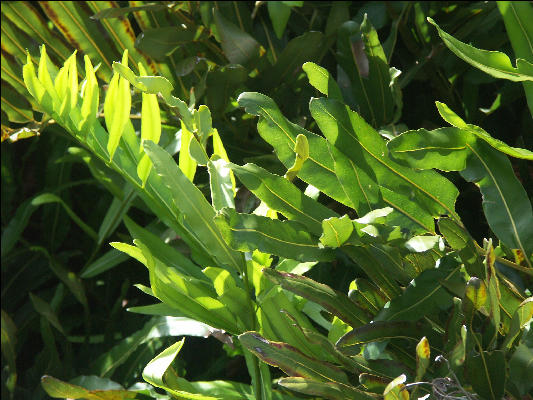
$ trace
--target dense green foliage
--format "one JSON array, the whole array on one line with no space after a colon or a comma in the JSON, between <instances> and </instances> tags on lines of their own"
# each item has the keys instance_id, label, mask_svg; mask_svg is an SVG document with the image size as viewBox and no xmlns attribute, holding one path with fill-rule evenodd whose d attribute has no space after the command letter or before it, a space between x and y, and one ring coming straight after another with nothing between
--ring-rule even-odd
<instances>
[{"instance_id":1,"label":"dense green foliage","mask_svg":"<svg viewBox=\"0 0 533 400\"><path fill-rule=\"evenodd\" d=\"M431 397L475 399L525 398L532 388L533 248L532 173L533 41L531 4L514 2L482 3L170 2L131 2L127 5L110 2L8 2L2 9L2 140L2 163L2 395L17 398L56 398L267 399L311 398L346 399Z\"/></svg>"}]
</instances>

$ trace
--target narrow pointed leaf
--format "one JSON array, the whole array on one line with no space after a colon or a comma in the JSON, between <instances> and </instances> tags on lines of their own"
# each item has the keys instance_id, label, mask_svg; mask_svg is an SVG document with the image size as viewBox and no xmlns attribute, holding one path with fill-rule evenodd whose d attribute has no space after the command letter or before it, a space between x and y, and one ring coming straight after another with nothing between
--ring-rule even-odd
<instances>
[{"instance_id":1,"label":"narrow pointed leaf","mask_svg":"<svg viewBox=\"0 0 533 400\"><path fill-rule=\"evenodd\" d=\"M241 251L251 251L258 250L263 252L301 261L331 260L333 254L325 249L318 248L318 240L311 237L304 226L299 223L291 221L282 221L255 215L237 213L234 209L226 208L218 214L215 220L225 240L233 249Z\"/></svg>"},{"instance_id":2,"label":"narrow pointed leaf","mask_svg":"<svg viewBox=\"0 0 533 400\"><path fill-rule=\"evenodd\" d=\"M336 382L321 382L300 377L289 377L287 378L281 378L278 382L279 385L288 389L301 393L314 396L319 396L326 399L336 400L341 398L345 399L360 400L367 400L374 399L374 397L352 386L343 384Z\"/></svg>"},{"instance_id":3,"label":"narrow pointed leaf","mask_svg":"<svg viewBox=\"0 0 533 400\"><path fill-rule=\"evenodd\" d=\"M506 79L518 82L523 81L533 81L533 75L525 74L521 71L511 65L511 61L507 55L501 52L478 49L470 45L464 43L456 39L444 31L430 18L427 18L429 22L436 27L440 36L448 48L458 56L468 63L492 76L502 79Z\"/></svg>"},{"instance_id":4,"label":"narrow pointed leaf","mask_svg":"<svg viewBox=\"0 0 533 400\"><path fill-rule=\"evenodd\" d=\"M208 253L213 254L220 263L222 265L230 266L237 271L243 271L243 267L241 255L228 247L224 241L213 219L215 215L215 211L207 201L199 189L192 184L178 167L170 155L164 150L151 141L147 141L144 145L144 149L151 159L154 165L156 172L163 178L166 185L171 190L176 207L188 220L188 224L195 227L194 234L205 248L209 249Z\"/></svg>"},{"instance_id":5,"label":"narrow pointed leaf","mask_svg":"<svg viewBox=\"0 0 533 400\"><path fill-rule=\"evenodd\" d=\"M476 125L468 124L445 104L437 101L436 104L439 113L444 120L454 127L465 130L488 143L489 145L505 154L518 158L533 160L533 152L526 149L509 146L504 142L493 137L486 131Z\"/></svg>"},{"instance_id":6,"label":"narrow pointed leaf","mask_svg":"<svg viewBox=\"0 0 533 400\"><path fill-rule=\"evenodd\" d=\"M320 382L326 382L330 381L348 384L348 379L343 371L329 363L319 361L304 355L295 348L285 343L270 341L264 338L256 332L247 332L238 336L240 343L263 361L270 365L275 366L283 370L286 374L299 376L316 380Z\"/></svg>"},{"instance_id":7,"label":"narrow pointed leaf","mask_svg":"<svg viewBox=\"0 0 533 400\"><path fill-rule=\"evenodd\" d=\"M441 310L445 310L451 306L453 297L443 286L443 284L464 285L460 272L460 265L458 265L452 260L443 257L438 268L427 270L421 273L405 290L403 294L391 301L389 307L383 309L375 320L386 321L402 320L415 321L426 315L431 315Z\"/></svg>"},{"instance_id":8,"label":"narrow pointed leaf","mask_svg":"<svg viewBox=\"0 0 533 400\"><path fill-rule=\"evenodd\" d=\"M112 61L119 53L113 50L107 41L103 40L98 41L94 38L100 37L96 24L90 18L89 14L77 2L41 2L40 5L47 16L61 32L73 48L80 49L92 59L96 63L102 63L101 67L98 74L107 81L111 76Z\"/></svg>"},{"instance_id":9,"label":"narrow pointed leaf","mask_svg":"<svg viewBox=\"0 0 533 400\"><path fill-rule=\"evenodd\" d=\"M356 328L347 333L337 341L336 346L338 348L342 351L345 347L365 344L376 341L383 341L396 338L407 339L414 341L419 341L424 332L422 325L413 322L401 321L376 321Z\"/></svg>"},{"instance_id":10,"label":"narrow pointed leaf","mask_svg":"<svg viewBox=\"0 0 533 400\"><path fill-rule=\"evenodd\" d=\"M533 213L532 206L524 189L516 177L510 162L506 156L492 148L484 142L478 140L475 146L469 146L472 154L469 158L467 168L460 173L467 181L477 183L483 196L483 209L488 222L492 230L501 241L512 248L519 249L526 255L525 259L528 266L533 267L531 259L533 255Z\"/></svg>"},{"instance_id":11,"label":"narrow pointed leaf","mask_svg":"<svg viewBox=\"0 0 533 400\"><path fill-rule=\"evenodd\" d=\"M319 304L332 314L336 316L353 327L361 326L368 322L368 317L365 312L361 309L344 294L333 289L326 285L317 282L309 278L303 276L287 273L283 273L270 269L264 269L263 272L269 279L278 284L284 289L292 292L309 300Z\"/></svg>"}]
</instances>

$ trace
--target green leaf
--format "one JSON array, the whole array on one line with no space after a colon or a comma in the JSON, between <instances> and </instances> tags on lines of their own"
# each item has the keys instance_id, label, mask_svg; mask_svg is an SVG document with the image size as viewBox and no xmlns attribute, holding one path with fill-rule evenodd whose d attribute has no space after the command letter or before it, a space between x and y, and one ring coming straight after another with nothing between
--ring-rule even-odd
<instances>
[{"instance_id":1,"label":"green leaf","mask_svg":"<svg viewBox=\"0 0 533 400\"><path fill-rule=\"evenodd\" d=\"M8 254L18 241L21 235L28 224L30 218L33 213L40 205L56 203L62 206L65 211L78 226L89 236L96 241L97 233L77 216L67 204L59 197L51 193L43 193L33 198L24 202L18 207L16 212L12 219L11 219L2 233L2 240L1 253L3 257Z\"/></svg>"},{"instance_id":2,"label":"green leaf","mask_svg":"<svg viewBox=\"0 0 533 400\"><path fill-rule=\"evenodd\" d=\"M152 250L164 264L177 270L185 276L191 276L197 279L206 280L204 275L198 266L176 249L165 242L156 235L138 225L131 219L127 217L124 220L126 226L130 234L133 239L138 239Z\"/></svg>"},{"instance_id":3,"label":"green leaf","mask_svg":"<svg viewBox=\"0 0 533 400\"><path fill-rule=\"evenodd\" d=\"M178 167L170 155L164 150L151 141L147 141L144 145L144 149L151 159L154 165L155 170L163 179L167 187L171 190L173 199L176 207L185 217L189 226L194 227L194 232L191 232L207 250L207 254L211 254L223 265L233 267L237 271L242 271L244 267L241 255L228 247L224 241L219 230L213 220L215 215L215 211L205 198L199 189L191 183Z\"/></svg>"},{"instance_id":4,"label":"green leaf","mask_svg":"<svg viewBox=\"0 0 533 400\"><path fill-rule=\"evenodd\" d=\"M376 31L366 16L360 26L355 21L348 21L339 28L337 40L337 60L344 73L348 75L351 84L350 88L345 88L344 96L347 100L355 97L355 102L361 115L375 127L379 127L393 122L394 114L394 101L388 63Z\"/></svg>"},{"instance_id":5,"label":"green leaf","mask_svg":"<svg viewBox=\"0 0 533 400\"><path fill-rule=\"evenodd\" d=\"M423 129L419 129L415 131L407 131L389 141L387 146L393 158L415 169L427 169L436 168L445 171L460 171L466 168L466 159L471 154L466 145L467 142L472 142L472 136L460 129L456 128L441 128L430 131Z\"/></svg>"},{"instance_id":6,"label":"green leaf","mask_svg":"<svg viewBox=\"0 0 533 400\"><path fill-rule=\"evenodd\" d=\"M514 341L521 331L523 329L530 323L533 317L533 297L529 297L520 304L513 315L509 331L505 337L505 340L502 346L503 349L509 350L511 347Z\"/></svg>"},{"instance_id":7,"label":"green leaf","mask_svg":"<svg viewBox=\"0 0 533 400\"><path fill-rule=\"evenodd\" d=\"M336 382L322 382L301 377L290 377L286 378L281 378L278 382L279 385L288 389L301 393L314 396L319 396L323 398L334 400L341 399L339 398L356 400L365 399L373 399L375 398L352 386L343 384Z\"/></svg>"},{"instance_id":8,"label":"green leaf","mask_svg":"<svg viewBox=\"0 0 533 400\"><path fill-rule=\"evenodd\" d=\"M476 244L468 232L456 222L448 218L440 218L438 221L439 230L448 243L453 249L458 250L458 253L465 265L467 272L472 276L478 276L483 277L485 273L485 269L478 255L476 248Z\"/></svg>"},{"instance_id":9,"label":"green leaf","mask_svg":"<svg viewBox=\"0 0 533 400\"><path fill-rule=\"evenodd\" d=\"M415 224L430 232L434 231L432 218L446 213L459 221L454 205L458 192L454 185L445 178L434 171L416 171L398 164L387 157L387 150L385 142L375 130L370 126L356 113L336 100L322 98L311 100L310 105L311 114L330 143L347 156L357 165L363 165L374 172L381 189L384 202L383 206L391 206L403 214L404 221L398 225L402 226ZM415 214L408 207L405 203L413 203L413 195L416 199ZM409 197L399 202L398 198Z\"/></svg>"},{"instance_id":10,"label":"green leaf","mask_svg":"<svg viewBox=\"0 0 533 400\"><path fill-rule=\"evenodd\" d=\"M154 257L152 253L142 242L135 240L134 242L138 247L131 246L123 243L112 243L113 247L125 252L137 259L147 267L149 271L151 287L155 296L163 302L182 313L186 316L231 333L238 332L234 315L218 299L214 287L208 282L183 275L174 269L163 264L159 259Z\"/></svg>"},{"instance_id":11,"label":"green leaf","mask_svg":"<svg viewBox=\"0 0 533 400\"><path fill-rule=\"evenodd\" d=\"M165 373L172 363L184 344L185 338L175 343L166 349L149 362L143 371L143 379L153 385L164 389L168 389L163 380Z\"/></svg>"},{"instance_id":12,"label":"green leaf","mask_svg":"<svg viewBox=\"0 0 533 400\"><path fill-rule=\"evenodd\" d=\"M196 171L197 166L197 162L191 155L190 145L192 140L194 139L194 135L186 126L182 120L181 127L181 145L179 155L178 163L181 170L190 181L193 182Z\"/></svg>"},{"instance_id":13,"label":"green leaf","mask_svg":"<svg viewBox=\"0 0 533 400\"><path fill-rule=\"evenodd\" d=\"M80 123L77 127L79 131L84 132L90 130L96 120L98 111L99 101L99 89L94 70L89 57L86 54L84 57L86 82L82 94L81 119Z\"/></svg>"},{"instance_id":14,"label":"green leaf","mask_svg":"<svg viewBox=\"0 0 533 400\"><path fill-rule=\"evenodd\" d=\"M489 145L505 154L518 158L533 160L533 152L526 149L512 147L501 141L492 137L491 135L481 128L475 125L468 124L460 117L456 114L445 104L437 101L436 104L438 110L442 118L451 125L466 131L474 135L488 143Z\"/></svg>"},{"instance_id":15,"label":"green leaf","mask_svg":"<svg viewBox=\"0 0 533 400\"><path fill-rule=\"evenodd\" d=\"M365 312L361 309L344 294L330 287L303 276L289 273L285 273L266 268L262 271L268 278L285 289L309 300L319 304L332 314L336 316L353 327L361 326L368 322L368 317Z\"/></svg>"},{"instance_id":16,"label":"green leaf","mask_svg":"<svg viewBox=\"0 0 533 400\"><path fill-rule=\"evenodd\" d=\"M90 264L81 272L80 277L83 279L91 278L100 274L120 264L128 259L127 255L114 249L112 249Z\"/></svg>"},{"instance_id":17,"label":"green leaf","mask_svg":"<svg viewBox=\"0 0 533 400\"><path fill-rule=\"evenodd\" d=\"M335 213L316 201L310 198L300 191L297 187L287 180L277 175L273 174L258 166L253 164L247 164L243 166L239 166L229 163L230 167L244 185L260 199L266 203L270 208L281 213L289 219L299 222L306 226L310 232L320 236L322 232L321 220L337 215Z\"/></svg>"},{"instance_id":18,"label":"green leaf","mask_svg":"<svg viewBox=\"0 0 533 400\"><path fill-rule=\"evenodd\" d=\"M320 242L325 246L335 248L339 247L348 240L354 228L353 223L347 215L340 218L334 217L329 218L322 221L323 233L320 238Z\"/></svg>"},{"instance_id":19,"label":"green leaf","mask_svg":"<svg viewBox=\"0 0 533 400\"><path fill-rule=\"evenodd\" d=\"M257 311L257 320L261 322L261 327L263 331L263 335L273 340L279 340L297 348L301 352L306 355L323 361L323 350L319 348L310 342L304 330L316 333L314 327L299 309L301 306L297 304L294 300L289 300L288 295L281 287L273 287L269 290L264 290L260 295L257 300L259 307Z\"/></svg>"},{"instance_id":20,"label":"green leaf","mask_svg":"<svg viewBox=\"0 0 533 400\"><path fill-rule=\"evenodd\" d=\"M357 346L357 349L360 345L378 341L384 341L395 338L408 339L414 341L419 341L421 336L427 331L419 324L413 322L401 321L375 321L368 324L355 328L344 335L337 341L336 345L343 353L350 349L344 349L353 346ZM356 353L360 352L356 349Z\"/></svg>"},{"instance_id":21,"label":"green leaf","mask_svg":"<svg viewBox=\"0 0 533 400\"><path fill-rule=\"evenodd\" d=\"M496 51L489 51L475 48L456 39L441 29L432 19L428 17L428 21L436 27L440 36L448 48L463 60L475 67L494 77L502 79L506 79L518 82L523 81L533 81L533 74L526 73L521 69L513 67L509 58L506 54Z\"/></svg>"},{"instance_id":22,"label":"green leaf","mask_svg":"<svg viewBox=\"0 0 533 400\"><path fill-rule=\"evenodd\" d=\"M490 352L484 351L478 355L467 357L466 364L466 369L473 388L482 398L494 400L501 399L504 393L506 378L506 374L501 372L506 370L506 363L503 351L498 351Z\"/></svg>"},{"instance_id":23,"label":"green leaf","mask_svg":"<svg viewBox=\"0 0 533 400\"><path fill-rule=\"evenodd\" d=\"M413 252L418 252L418 253L427 251L433 249L440 241L440 236L414 236L405 242L404 246L409 250Z\"/></svg>"},{"instance_id":24,"label":"green leaf","mask_svg":"<svg viewBox=\"0 0 533 400\"><path fill-rule=\"evenodd\" d=\"M70 44L73 47L81 50L91 58L95 63L102 63L99 71L100 76L107 81L111 76L112 61L117 53L113 51L107 40L95 40L101 36L96 25L91 19L89 15L81 5L77 3L53 3L42 3L41 7L48 18L61 32Z\"/></svg>"},{"instance_id":25,"label":"green leaf","mask_svg":"<svg viewBox=\"0 0 533 400\"><path fill-rule=\"evenodd\" d=\"M267 6L268 12L277 37L281 39L285 30L287 23L291 13L291 7L285 4L281 1L268 1Z\"/></svg>"},{"instance_id":26,"label":"green leaf","mask_svg":"<svg viewBox=\"0 0 533 400\"><path fill-rule=\"evenodd\" d=\"M533 349L525 343L521 343L515 350L509 362L509 379L517 388L522 396L526 396L533 386L532 375L533 377L533 366L531 362L533 358Z\"/></svg>"},{"instance_id":27,"label":"green leaf","mask_svg":"<svg viewBox=\"0 0 533 400\"><path fill-rule=\"evenodd\" d=\"M215 155L208 161L207 165L210 178L210 182L211 196L213 208L217 211L220 211L223 207L235 208L234 193L232 179L232 171L227 165L227 161Z\"/></svg>"},{"instance_id":28,"label":"green leaf","mask_svg":"<svg viewBox=\"0 0 533 400\"><path fill-rule=\"evenodd\" d=\"M255 322L250 312L249 297L243 288L237 286L235 280L228 271L221 268L208 267L203 270L203 272L212 282L221 303L223 303L240 322L242 330L252 329Z\"/></svg>"},{"instance_id":29,"label":"green leaf","mask_svg":"<svg viewBox=\"0 0 533 400\"><path fill-rule=\"evenodd\" d=\"M318 241L311 236L300 223L289 221L281 221L255 215L237 213L234 209L227 208L219 212L215 219L215 221L228 245L234 249L244 252L258 250L263 252L301 261L332 260L332 255L329 251L319 248Z\"/></svg>"},{"instance_id":30,"label":"green leaf","mask_svg":"<svg viewBox=\"0 0 533 400\"><path fill-rule=\"evenodd\" d=\"M190 139L188 148L190 157L194 160L197 165L206 166L209 161L209 159L205 150L198 140L197 140L195 136L191 136ZM181 155L181 150L180 153Z\"/></svg>"},{"instance_id":31,"label":"green leaf","mask_svg":"<svg viewBox=\"0 0 533 400\"><path fill-rule=\"evenodd\" d=\"M17 335L17 329L11 317L2 309L1 312L1 352L5 359L9 372L9 376L6 382L6 386L10 392L14 391L17 379L16 359L17 355L16 349Z\"/></svg>"},{"instance_id":32,"label":"green leaf","mask_svg":"<svg viewBox=\"0 0 533 400\"><path fill-rule=\"evenodd\" d=\"M211 158L214 162L213 156L217 156L226 161L226 162L230 162L229 158L226 151L223 143L217 129L216 128L212 130L213 154ZM230 169L229 173L232 186L233 197L235 197L236 191L236 187L235 178L233 173Z\"/></svg>"},{"instance_id":33,"label":"green leaf","mask_svg":"<svg viewBox=\"0 0 533 400\"><path fill-rule=\"evenodd\" d=\"M447 310L452 304L452 296L443 286L444 284L449 285L464 285L460 272L460 265L458 265L452 260L448 258L444 258L440 260L438 268L423 271L418 277L414 279L401 295L390 301L390 305L382 310L375 319L377 321L392 321L396 320L415 321L427 315L433 315L440 310Z\"/></svg>"},{"instance_id":34,"label":"green leaf","mask_svg":"<svg viewBox=\"0 0 533 400\"><path fill-rule=\"evenodd\" d=\"M1 110L6 113L9 121L17 123L24 123L33 121L34 117L31 105L27 100L8 85L5 85L2 81L1 102Z\"/></svg>"},{"instance_id":35,"label":"green leaf","mask_svg":"<svg viewBox=\"0 0 533 400\"><path fill-rule=\"evenodd\" d=\"M376 315L386 303L387 299L377 286L370 281L363 278L356 278L350 285L348 295L350 299L366 310L372 315Z\"/></svg>"},{"instance_id":36,"label":"green leaf","mask_svg":"<svg viewBox=\"0 0 533 400\"><path fill-rule=\"evenodd\" d=\"M475 146L469 146L472 153L468 160L467 167L461 174L467 181L476 183L483 196L483 209L490 227L499 239L509 247L521 250L525 256L525 260L529 268L533 266L531 260L533 253L533 212L531 204L524 189L516 177L510 162L506 156L492 148L484 142L478 140Z\"/></svg>"},{"instance_id":37,"label":"green leaf","mask_svg":"<svg viewBox=\"0 0 533 400\"><path fill-rule=\"evenodd\" d=\"M115 71L132 84L138 90L152 94L160 94L165 102L171 107L175 107L179 113L180 117L189 130L193 130L193 116L186 103L178 98L175 97L171 94L174 88L170 81L166 78L161 76L142 76L138 77L124 64L113 62L113 70Z\"/></svg>"},{"instance_id":38,"label":"green leaf","mask_svg":"<svg viewBox=\"0 0 533 400\"><path fill-rule=\"evenodd\" d=\"M330 98L336 99L340 101L344 101L339 87L337 83L329 73L326 69L312 62L307 62L303 64L302 68L307 75L310 84L323 94Z\"/></svg>"},{"instance_id":39,"label":"green leaf","mask_svg":"<svg viewBox=\"0 0 533 400\"><path fill-rule=\"evenodd\" d=\"M152 94L142 93L141 134L141 151L142 149L142 145L145 140L151 140L158 145L161 134L161 120L159 106L156 95ZM139 163L137 171L138 175L144 186L148 178L152 165L148 158L142 157L147 161Z\"/></svg>"},{"instance_id":40,"label":"green leaf","mask_svg":"<svg viewBox=\"0 0 533 400\"><path fill-rule=\"evenodd\" d=\"M232 64L240 64L245 65L250 62L259 55L259 51L260 45L253 37L246 33L222 16L218 9L214 9L214 19L221 43L224 54Z\"/></svg>"},{"instance_id":41,"label":"green leaf","mask_svg":"<svg viewBox=\"0 0 533 400\"><path fill-rule=\"evenodd\" d=\"M279 55L274 66L266 70L263 77L264 84L273 88L283 82L289 82L296 80L301 71L302 64L306 62L318 62L325 51L326 41L324 33L315 31L310 31L291 40Z\"/></svg>"},{"instance_id":42,"label":"green leaf","mask_svg":"<svg viewBox=\"0 0 533 400\"><path fill-rule=\"evenodd\" d=\"M172 336L178 337L184 335L189 336L208 337L212 333L214 329L203 323L184 317L161 316L152 318L139 330L132 335L123 339L107 352L100 355L94 362L93 368L100 376L104 376L110 377L119 366L124 364L140 345L146 343L155 338L162 338Z\"/></svg>"},{"instance_id":43,"label":"green leaf","mask_svg":"<svg viewBox=\"0 0 533 400\"><path fill-rule=\"evenodd\" d=\"M91 16L91 19L97 20L101 19L112 18L116 18L127 15L132 12L145 11L158 11L163 10L169 7L165 4L148 3L144 5L132 7L109 8L103 9L95 14Z\"/></svg>"},{"instance_id":44,"label":"green leaf","mask_svg":"<svg viewBox=\"0 0 533 400\"><path fill-rule=\"evenodd\" d=\"M150 29L142 31L135 41L135 48L144 53L157 60L162 60L167 56L169 56L180 47L194 40L196 35L196 31L179 26L169 26L167 27L161 27L154 29Z\"/></svg>"},{"instance_id":45,"label":"green leaf","mask_svg":"<svg viewBox=\"0 0 533 400\"><path fill-rule=\"evenodd\" d=\"M31 246L30 250L42 253L49 261L49 266L52 271L69 289L77 300L86 308L88 307L87 299L83 283L76 274L68 270L57 260L55 256L50 254L44 247L36 246Z\"/></svg>"},{"instance_id":46,"label":"green leaf","mask_svg":"<svg viewBox=\"0 0 533 400\"><path fill-rule=\"evenodd\" d=\"M129 116L131 108L131 98L129 82L118 74L114 74L108 89L104 104L104 113L107 129L109 133L109 140L107 146L111 161L118 146L127 122L129 121ZM127 51L126 49L123 61L127 61Z\"/></svg>"},{"instance_id":47,"label":"green leaf","mask_svg":"<svg viewBox=\"0 0 533 400\"><path fill-rule=\"evenodd\" d=\"M47 23L46 19L42 17L41 10L36 5L28 2L12 2L4 6L2 13L8 19L18 28L47 47L52 52L53 56L58 58L60 61L64 61L70 56L71 51L54 33L54 32ZM21 43L23 48L28 48Z\"/></svg>"},{"instance_id":48,"label":"green leaf","mask_svg":"<svg viewBox=\"0 0 533 400\"><path fill-rule=\"evenodd\" d=\"M239 342L264 362L268 364L279 368L289 375L295 375L316 380L320 382L326 382L330 381L348 384L348 380L344 372L330 363L320 361L306 356L293 347L285 343L269 341L256 332L247 332L238 336Z\"/></svg>"},{"instance_id":49,"label":"green leaf","mask_svg":"<svg viewBox=\"0 0 533 400\"><path fill-rule=\"evenodd\" d=\"M289 169L294 163L297 156L294 151L297 135L302 134L306 136L309 144L309 157L299 172L298 177L307 183L312 185L330 197L349 206L353 206L343 189L338 183L335 173L335 166L326 141L321 137L304 129L298 125L291 122L281 114L280 110L272 99L260 93L244 92L238 98L238 103L247 113L260 116L257 127L262 138L272 146L281 162Z\"/></svg>"},{"instance_id":50,"label":"green leaf","mask_svg":"<svg viewBox=\"0 0 533 400\"><path fill-rule=\"evenodd\" d=\"M519 71L533 75L533 67L531 64L533 61L533 30L529 22L533 17L533 7L526 2L511 1L498 1L498 8L503 18L505 26L517 60L517 68ZM523 84L530 112L533 117L533 83L529 82L523 82ZM526 64L524 60L526 60L530 63L529 68L525 68Z\"/></svg>"},{"instance_id":51,"label":"green leaf","mask_svg":"<svg viewBox=\"0 0 533 400\"><path fill-rule=\"evenodd\" d=\"M39 297L35 295L30 292L29 295L30 299L35 310L40 314L47 319L47 321L63 334L66 334L58 318L56 313L50 304L46 302Z\"/></svg>"}]
</instances>

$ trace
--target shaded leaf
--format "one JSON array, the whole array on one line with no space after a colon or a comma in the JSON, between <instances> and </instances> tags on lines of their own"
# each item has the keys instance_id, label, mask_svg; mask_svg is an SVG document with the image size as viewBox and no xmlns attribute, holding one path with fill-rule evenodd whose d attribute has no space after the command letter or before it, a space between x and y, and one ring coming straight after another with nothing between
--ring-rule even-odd
<instances>
[{"instance_id":1,"label":"shaded leaf","mask_svg":"<svg viewBox=\"0 0 533 400\"><path fill-rule=\"evenodd\" d=\"M263 361L270 365L280 368L287 374L308 378L322 382L326 382L330 381L348 384L348 379L344 372L330 363L322 362L304 355L295 348L285 343L270 341L264 338L256 332L246 332L238 336L240 343Z\"/></svg>"},{"instance_id":2,"label":"shaded leaf","mask_svg":"<svg viewBox=\"0 0 533 400\"><path fill-rule=\"evenodd\" d=\"M460 273L460 266L450 259L446 257L440 260L440 264L438 268L423 271L420 275L411 282L402 295L391 300L389 307L384 308L378 315L375 320L402 320L415 321L426 315L432 315L440 310L444 310L448 308L452 305L452 295L442 285L447 285L460 286L465 284Z\"/></svg>"},{"instance_id":3,"label":"shaded leaf","mask_svg":"<svg viewBox=\"0 0 533 400\"><path fill-rule=\"evenodd\" d=\"M223 50L225 55L231 63L244 65L252 60L259 55L259 51L260 45L254 38L247 33L241 30L236 26L225 18L216 8L214 11L214 19Z\"/></svg>"},{"instance_id":4,"label":"shaded leaf","mask_svg":"<svg viewBox=\"0 0 533 400\"><path fill-rule=\"evenodd\" d=\"M290 377L286 378L282 378L277 382L281 386L294 391L314 396L319 396L323 398L335 400L340 398L357 400L362 399L372 399L375 398L352 386L343 384L336 382L322 382L300 377Z\"/></svg>"},{"instance_id":5,"label":"shaded leaf","mask_svg":"<svg viewBox=\"0 0 533 400\"><path fill-rule=\"evenodd\" d=\"M467 357L466 366L469 378L473 388L482 398L494 400L501 399L504 393L506 378L506 374L502 373L506 368L506 363L503 351L498 351L490 352L484 351L480 354Z\"/></svg>"},{"instance_id":6,"label":"shaded leaf","mask_svg":"<svg viewBox=\"0 0 533 400\"><path fill-rule=\"evenodd\" d=\"M267 277L284 289L292 292L309 300L319 304L332 314L336 316L353 327L360 326L368 322L368 317L365 312L361 309L344 294L333 289L326 285L317 282L309 278L302 276L288 273L284 273L269 269L264 269L263 272Z\"/></svg>"},{"instance_id":7,"label":"shaded leaf","mask_svg":"<svg viewBox=\"0 0 533 400\"><path fill-rule=\"evenodd\" d=\"M149 29L141 32L135 41L135 48L150 56L157 60L163 60L166 56L170 56L175 50L195 39L196 33L195 31L178 26L169 26L167 27L161 27L154 29Z\"/></svg>"}]
</instances>

